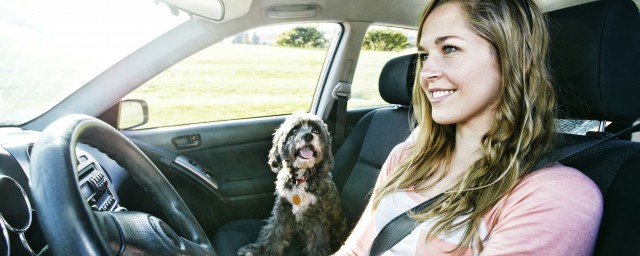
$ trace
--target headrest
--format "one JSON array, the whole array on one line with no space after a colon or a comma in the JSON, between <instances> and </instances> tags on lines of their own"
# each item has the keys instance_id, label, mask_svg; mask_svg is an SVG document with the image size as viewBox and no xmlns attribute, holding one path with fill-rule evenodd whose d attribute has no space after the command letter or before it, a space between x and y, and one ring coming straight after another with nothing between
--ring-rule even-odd
<instances>
[{"instance_id":1,"label":"headrest","mask_svg":"<svg viewBox=\"0 0 640 256\"><path fill-rule=\"evenodd\" d=\"M391 104L409 105L411 100L411 90L412 92L415 77L417 53L403 56L397 57L390 60L385 64L381 72L379 80L379 92L382 98L387 102Z\"/></svg>"},{"instance_id":2,"label":"headrest","mask_svg":"<svg viewBox=\"0 0 640 256\"><path fill-rule=\"evenodd\" d=\"M576 119L620 121L636 121L640 115L640 44L640 17L637 6L631 1L596 1L590 3L566 8L548 13L551 45L550 54L550 64L558 96L558 114L559 118Z\"/></svg>"}]
</instances>

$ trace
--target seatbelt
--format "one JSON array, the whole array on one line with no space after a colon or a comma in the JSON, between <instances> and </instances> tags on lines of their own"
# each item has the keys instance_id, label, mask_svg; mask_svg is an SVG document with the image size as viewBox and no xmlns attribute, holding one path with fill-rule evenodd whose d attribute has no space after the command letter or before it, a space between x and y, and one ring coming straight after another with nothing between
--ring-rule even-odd
<instances>
[{"instance_id":1,"label":"seatbelt","mask_svg":"<svg viewBox=\"0 0 640 256\"><path fill-rule=\"evenodd\" d=\"M612 135L605 135L605 137L597 141L587 142L570 146L560 149L553 151L537 164L533 169L534 170L540 169L546 165L556 162L578 153L586 149L600 144L612 140L617 139L624 136L630 135L640 130L640 123Z\"/></svg>"},{"instance_id":2,"label":"seatbelt","mask_svg":"<svg viewBox=\"0 0 640 256\"><path fill-rule=\"evenodd\" d=\"M420 223L412 219L409 215L412 212L418 212L422 211L440 198L445 193L441 193L426 201L399 215L386 224L374 239L369 256L378 256L387 251L411 233Z\"/></svg>"},{"instance_id":3,"label":"seatbelt","mask_svg":"<svg viewBox=\"0 0 640 256\"><path fill-rule=\"evenodd\" d=\"M386 224L374 240L370 252L370 256L377 256L389 250L413 231L420 223L414 220L409 216L411 212L421 212L434 202L438 200L444 193L440 194L418 205L396 217ZM620 137L629 135L640 130L640 123L617 133L596 141L592 141L574 145L553 151L539 162L532 170L537 170L568 157L576 154L586 149L608 141L620 138Z\"/></svg>"},{"instance_id":4,"label":"seatbelt","mask_svg":"<svg viewBox=\"0 0 640 256\"><path fill-rule=\"evenodd\" d=\"M347 103L351 96L351 84L346 82L339 82L334 88L332 92L332 97L337 100L336 119L335 125L336 125L333 144L333 148L336 150L340 147L344 140L345 136L346 125L346 121Z\"/></svg>"}]
</instances>

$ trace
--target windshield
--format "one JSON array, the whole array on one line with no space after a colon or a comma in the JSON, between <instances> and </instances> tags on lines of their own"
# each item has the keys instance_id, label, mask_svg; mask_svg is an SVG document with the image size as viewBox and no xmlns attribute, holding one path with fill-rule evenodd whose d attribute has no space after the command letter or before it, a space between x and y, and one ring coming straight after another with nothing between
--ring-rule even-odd
<instances>
[{"instance_id":1,"label":"windshield","mask_svg":"<svg viewBox=\"0 0 640 256\"><path fill-rule=\"evenodd\" d=\"M145 44L188 19L186 15L174 15L164 4L157 4L152 0L59 0L53 1L31 0L3 0L0 6L0 48L2 52L0 59L0 126L13 126L25 123L47 111L100 73Z\"/></svg>"}]
</instances>

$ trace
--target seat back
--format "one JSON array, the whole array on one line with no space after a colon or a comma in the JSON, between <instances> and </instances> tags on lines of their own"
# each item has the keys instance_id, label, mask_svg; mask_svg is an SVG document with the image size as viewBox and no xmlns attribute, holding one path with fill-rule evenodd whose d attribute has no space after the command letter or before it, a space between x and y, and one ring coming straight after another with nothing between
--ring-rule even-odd
<instances>
[{"instance_id":1,"label":"seat back","mask_svg":"<svg viewBox=\"0 0 640 256\"><path fill-rule=\"evenodd\" d=\"M640 63L640 15L636 5L630 1L597 1L591 3L567 8L549 13L551 37L551 48L550 61L558 94L559 117L566 119L602 120L625 123L634 123L640 115ZM613 140L593 147L561 161L565 165L571 166L581 171L594 180L603 193L604 203L604 210L595 250L596 255L630 255L637 254L636 244L640 239L640 219L635 216L640 210L640 143L622 140ZM596 136L581 135L564 135L560 147L600 139Z\"/></svg>"},{"instance_id":2,"label":"seat back","mask_svg":"<svg viewBox=\"0 0 640 256\"><path fill-rule=\"evenodd\" d=\"M415 75L416 53L395 58L386 63L382 70L379 81L379 90L383 99L394 106L377 109L364 116L356 125L336 153L334 160L333 178L341 194L342 205L349 225L353 226L361 215L368 201L368 196L375 183L380 169L393 147L406 139L409 134L409 113L410 97Z\"/></svg>"}]
</instances>

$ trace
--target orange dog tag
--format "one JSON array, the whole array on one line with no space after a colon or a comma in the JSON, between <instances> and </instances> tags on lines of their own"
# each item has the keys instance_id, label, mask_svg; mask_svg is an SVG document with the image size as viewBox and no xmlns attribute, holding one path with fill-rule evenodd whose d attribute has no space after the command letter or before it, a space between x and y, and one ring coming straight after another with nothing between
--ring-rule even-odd
<instances>
[{"instance_id":1,"label":"orange dog tag","mask_svg":"<svg viewBox=\"0 0 640 256\"><path fill-rule=\"evenodd\" d=\"M297 195L297 194L293 196L292 200L294 205L299 205L301 203L301 199L299 195Z\"/></svg>"}]
</instances>

